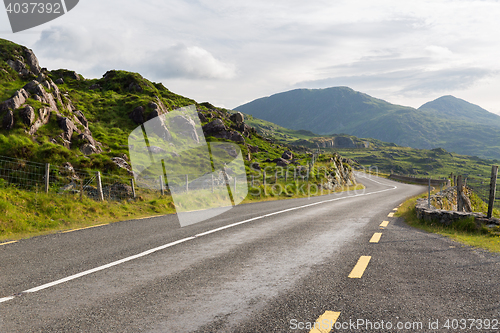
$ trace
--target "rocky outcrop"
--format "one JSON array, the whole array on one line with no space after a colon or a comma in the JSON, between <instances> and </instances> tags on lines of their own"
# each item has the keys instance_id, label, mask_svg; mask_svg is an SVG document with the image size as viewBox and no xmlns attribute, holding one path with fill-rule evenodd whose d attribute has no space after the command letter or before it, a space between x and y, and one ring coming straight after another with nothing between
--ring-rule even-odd
<instances>
[{"instance_id":1,"label":"rocky outcrop","mask_svg":"<svg viewBox=\"0 0 500 333\"><path fill-rule=\"evenodd\" d=\"M29 105L28 104L25 108L19 111L19 114L23 123L30 127L33 123L35 119L35 111L33 107Z\"/></svg>"},{"instance_id":2,"label":"rocky outcrop","mask_svg":"<svg viewBox=\"0 0 500 333\"><path fill-rule=\"evenodd\" d=\"M140 125L144 123L144 107L140 106L138 106L129 114L129 118L135 123L138 125Z\"/></svg>"},{"instance_id":3,"label":"rocky outcrop","mask_svg":"<svg viewBox=\"0 0 500 333\"><path fill-rule=\"evenodd\" d=\"M3 118L2 125L3 129L10 130L13 128L14 124L14 115L12 110L8 110L5 114Z\"/></svg>"}]
</instances>

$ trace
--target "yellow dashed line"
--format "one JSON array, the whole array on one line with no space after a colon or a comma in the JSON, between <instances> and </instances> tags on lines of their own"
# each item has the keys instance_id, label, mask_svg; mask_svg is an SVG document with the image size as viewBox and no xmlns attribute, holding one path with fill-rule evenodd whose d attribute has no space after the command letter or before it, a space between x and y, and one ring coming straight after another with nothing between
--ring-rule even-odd
<instances>
[{"instance_id":1,"label":"yellow dashed line","mask_svg":"<svg viewBox=\"0 0 500 333\"><path fill-rule=\"evenodd\" d=\"M388 214L388 217L393 217L394 215L394 213L392 212Z\"/></svg>"},{"instance_id":2,"label":"yellow dashed line","mask_svg":"<svg viewBox=\"0 0 500 333\"><path fill-rule=\"evenodd\" d=\"M377 243L379 242L382 235L382 233L374 233L374 234L370 240L369 242L372 243Z\"/></svg>"},{"instance_id":3,"label":"yellow dashed line","mask_svg":"<svg viewBox=\"0 0 500 333\"><path fill-rule=\"evenodd\" d=\"M361 278L368 265L371 259L371 256L361 256L357 263L351 272L348 277L351 278Z\"/></svg>"},{"instance_id":4,"label":"yellow dashed line","mask_svg":"<svg viewBox=\"0 0 500 333\"><path fill-rule=\"evenodd\" d=\"M314 325L314 326L313 330L312 328L309 333L328 333L333 329L335 324L337 320L340 315L340 312L327 311L317 319Z\"/></svg>"},{"instance_id":5,"label":"yellow dashed line","mask_svg":"<svg viewBox=\"0 0 500 333\"><path fill-rule=\"evenodd\" d=\"M106 223L108 224L103 224L92 226L86 227L75 229L73 229L60 232L62 233L66 233L73 232L75 231L88 229L102 226L107 225L110 223Z\"/></svg>"},{"instance_id":6,"label":"yellow dashed line","mask_svg":"<svg viewBox=\"0 0 500 333\"><path fill-rule=\"evenodd\" d=\"M380 227L387 227L389 223L389 221L383 221L380 225Z\"/></svg>"},{"instance_id":7,"label":"yellow dashed line","mask_svg":"<svg viewBox=\"0 0 500 333\"><path fill-rule=\"evenodd\" d=\"M0 246L10 244L16 243L18 241L9 241L11 242L0 243Z\"/></svg>"}]
</instances>

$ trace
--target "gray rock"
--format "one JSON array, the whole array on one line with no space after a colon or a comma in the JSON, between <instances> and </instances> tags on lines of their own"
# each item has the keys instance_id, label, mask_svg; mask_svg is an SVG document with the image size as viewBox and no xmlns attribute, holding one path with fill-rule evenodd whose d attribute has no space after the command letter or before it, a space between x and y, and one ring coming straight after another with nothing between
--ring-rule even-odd
<instances>
[{"instance_id":1,"label":"gray rock","mask_svg":"<svg viewBox=\"0 0 500 333\"><path fill-rule=\"evenodd\" d=\"M85 128L88 128L88 121L82 111L75 111L74 114L76 117Z\"/></svg>"},{"instance_id":2,"label":"gray rock","mask_svg":"<svg viewBox=\"0 0 500 333\"><path fill-rule=\"evenodd\" d=\"M166 152L165 150L159 147L155 146L151 146L149 147L145 147L145 149L154 154L160 154Z\"/></svg>"},{"instance_id":3,"label":"gray rock","mask_svg":"<svg viewBox=\"0 0 500 333\"><path fill-rule=\"evenodd\" d=\"M280 158L272 160L273 163L277 163L275 164L280 167L284 167L288 166L288 165L290 162L282 158Z\"/></svg>"},{"instance_id":4,"label":"gray rock","mask_svg":"<svg viewBox=\"0 0 500 333\"><path fill-rule=\"evenodd\" d=\"M129 118L137 124L139 125L144 123L144 107L140 106L138 106L129 114Z\"/></svg>"},{"instance_id":5,"label":"gray rock","mask_svg":"<svg viewBox=\"0 0 500 333\"><path fill-rule=\"evenodd\" d=\"M68 118L64 117L60 117L58 120L59 127L65 132L62 135L63 139L68 140L66 141L71 141L72 136L74 132L80 132L73 122Z\"/></svg>"},{"instance_id":6,"label":"gray rock","mask_svg":"<svg viewBox=\"0 0 500 333\"><path fill-rule=\"evenodd\" d=\"M200 112L198 112L198 116L200 120L201 123L204 123L208 121L208 120L204 114Z\"/></svg>"},{"instance_id":7,"label":"gray rock","mask_svg":"<svg viewBox=\"0 0 500 333\"><path fill-rule=\"evenodd\" d=\"M68 76L69 78L75 80L79 80L77 81L81 80L81 76L74 71L73 71L69 73Z\"/></svg>"},{"instance_id":8,"label":"gray rock","mask_svg":"<svg viewBox=\"0 0 500 333\"><path fill-rule=\"evenodd\" d=\"M202 127L204 133L209 136L224 131L228 130L221 119L216 119Z\"/></svg>"},{"instance_id":9,"label":"gray rock","mask_svg":"<svg viewBox=\"0 0 500 333\"><path fill-rule=\"evenodd\" d=\"M127 169L125 170L130 171L133 169L131 167L123 158L119 157L115 157L111 159L119 168Z\"/></svg>"},{"instance_id":10,"label":"gray rock","mask_svg":"<svg viewBox=\"0 0 500 333\"><path fill-rule=\"evenodd\" d=\"M12 110L8 110L4 116L3 119L2 126L3 124L3 129L10 130L14 127L14 115Z\"/></svg>"},{"instance_id":11,"label":"gray rock","mask_svg":"<svg viewBox=\"0 0 500 333\"><path fill-rule=\"evenodd\" d=\"M289 151L285 151L284 153L283 151L282 158L283 159L288 160L292 160L293 158L293 154Z\"/></svg>"},{"instance_id":12,"label":"gray rock","mask_svg":"<svg viewBox=\"0 0 500 333\"><path fill-rule=\"evenodd\" d=\"M150 112L147 118L148 121L157 117L160 115L159 109L154 109L154 110Z\"/></svg>"},{"instance_id":13,"label":"gray rock","mask_svg":"<svg viewBox=\"0 0 500 333\"><path fill-rule=\"evenodd\" d=\"M255 153L259 152L259 147L257 146L248 145L248 148L249 152L254 153Z\"/></svg>"},{"instance_id":14,"label":"gray rock","mask_svg":"<svg viewBox=\"0 0 500 333\"><path fill-rule=\"evenodd\" d=\"M21 119L27 126L31 126L33 123L35 119L35 111L33 107L29 105L28 104L25 108L19 111L19 116L20 114Z\"/></svg>"},{"instance_id":15,"label":"gray rock","mask_svg":"<svg viewBox=\"0 0 500 333\"><path fill-rule=\"evenodd\" d=\"M32 73L34 73L34 75L40 75L41 73L41 69L37 58L32 50L26 48L25 50L26 62L29 66Z\"/></svg>"},{"instance_id":16,"label":"gray rock","mask_svg":"<svg viewBox=\"0 0 500 333\"><path fill-rule=\"evenodd\" d=\"M91 90L100 90L101 88L102 87L98 84L93 84L88 88Z\"/></svg>"},{"instance_id":17,"label":"gray rock","mask_svg":"<svg viewBox=\"0 0 500 333\"><path fill-rule=\"evenodd\" d=\"M14 96L3 103L1 109L5 110L12 109L10 110L15 110L21 107L26 101L30 96L28 92L23 88L15 92Z\"/></svg>"},{"instance_id":18,"label":"gray rock","mask_svg":"<svg viewBox=\"0 0 500 333\"><path fill-rule=\"evenodd\" d=\"M177 116L170 119L169 127L176 132L183 135L183 136L191 138L194 142L199 142L199 138L196 129L196 124L191 118L184 116Z\"/></svg>"},{"instance_id":19,"label":"gray rock","mask_svg":"<svg viewBox=\"0 0 500 333\"><path fill-rule=\"evenodd\" d=\"M244 115L240 112L236 112L238 113L233 114L230 116L230 120L236 123L236 124L240 124L244 122Z\"/></svg>"},{"instance_id":20,"label":"gray rock","mask_svg":"<svg viewBox=\"0 0 500 333\"><path fill-rule=\"evenodd\" d=\"M242 143L245 141L243 136L238 132L234 131L222 131L215 134L214 137L219 138L230 140L236 142Z\"/></svg>"},{"instance_id":21,"label":"gray rock","mask_svg":"<svg viewBox=\"0 0 500 333\"><path fill-rule=\"evenodd\" d=\"M97 154L101 152L101 150L100 148L87 143L80 147L81 152L85 155L88 155Z\"/></svg>"},{"instance_id":22,"label":"gray rock","mask_svg":"<svg viewBox=\"0 0 500 333\"><path fill-rule=\"evenodd\" d=\"M64 84L64 79L62 78L60 78L56 80L55 83L59 85Z\"/></svg>"}]
</instances>

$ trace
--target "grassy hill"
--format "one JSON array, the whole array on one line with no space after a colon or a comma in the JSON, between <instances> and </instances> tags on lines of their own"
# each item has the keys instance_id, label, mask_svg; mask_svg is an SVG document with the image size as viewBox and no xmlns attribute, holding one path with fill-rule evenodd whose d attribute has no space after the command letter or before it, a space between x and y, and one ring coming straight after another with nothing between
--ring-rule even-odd
<instances>
[{"instance_id":1,"label":"grassy hill","mask_svg":"<svg viewBox=\"0 0 500 333\"><path fill-rule=\"evenodd\" d=\"M237 110L294 130L305 130L321 134L343 133L364 138L372 138L414 148L431 149L441 147L451 152L487 158L500 158L500 117L477 106L451 96L446 96L428 103L417 109L392 104L345 87L335 87L324 89L298 89L262 98L235 108Z\"/></svg>"}]
</instances>

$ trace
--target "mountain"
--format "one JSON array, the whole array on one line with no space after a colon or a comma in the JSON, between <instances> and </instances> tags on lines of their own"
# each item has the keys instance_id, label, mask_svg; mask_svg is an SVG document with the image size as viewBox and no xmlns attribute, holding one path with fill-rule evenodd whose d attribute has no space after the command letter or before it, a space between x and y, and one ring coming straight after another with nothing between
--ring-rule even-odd
<instances>
[{"instance_id":1,"label":"mountain","mask_svg":"<svg viewBox=\"0 0 500 333\"><path fill-rule=\"evenodd\" d=\"M442 148L457 153L488 158L500 158L500 117L466 101L450 96L446 96L425 104L418 109L392 104L346 87L335 87L323 89L298 89L258 99L234 109L291 129L306 130L320 134L344 133L364 138L372 138L405 146L424 149Z\"/></svg>"}]
</instances>

